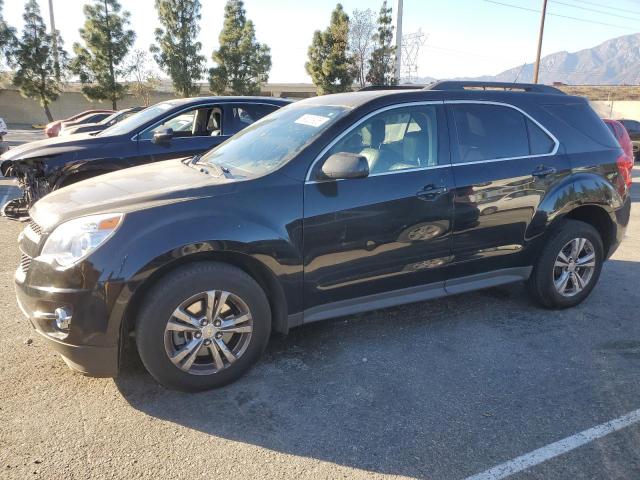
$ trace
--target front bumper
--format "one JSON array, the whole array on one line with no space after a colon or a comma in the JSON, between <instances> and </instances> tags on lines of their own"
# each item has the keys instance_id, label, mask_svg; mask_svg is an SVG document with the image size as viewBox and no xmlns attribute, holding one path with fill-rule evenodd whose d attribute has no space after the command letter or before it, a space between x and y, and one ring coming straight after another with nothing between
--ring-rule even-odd
<instances>
[{"instance_id":1,"label":"front bumper","mask_svg":"<svg viewBox=\"0 0 640 480\"><path fill-rule=\"evenodd\" d=\"M59 353L70 368L87 375L98 377L110 377L118 374L119 353L118 336L110 333L107 328L108 316L105 308L95 291L84 289L44 287L32 286L27 283L20 266L17 268L15 282L18 305L33 327L49 346ZM58 329L52 314L59 306L73 313L68 332Z\"/></svg>"}]
</instances>

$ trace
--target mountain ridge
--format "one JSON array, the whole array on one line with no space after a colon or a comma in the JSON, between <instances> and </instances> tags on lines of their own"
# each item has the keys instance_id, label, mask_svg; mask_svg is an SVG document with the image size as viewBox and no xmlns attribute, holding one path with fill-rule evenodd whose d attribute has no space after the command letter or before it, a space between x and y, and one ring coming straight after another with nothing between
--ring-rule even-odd
<instances>
[{"instance_id":1,"label":"mountain ridge","mask_svg":"<svg viewBox=\"0 0 640 480\"><path fill-rule=\"evenodd\" d=\"M560 51L544 56L541 60L539 83L551 84L557 82L573 85L627 85L640 84L640 32L610 39L594 47L580 50L576 52ZM460 77L455 80L495 81L529 83L533 81L534 63L529 63L517 66L494 75L487 75L476 77ZM433 80L430 76L413 80L413 83L428 83Z\"/></svg>"}]
</instances>

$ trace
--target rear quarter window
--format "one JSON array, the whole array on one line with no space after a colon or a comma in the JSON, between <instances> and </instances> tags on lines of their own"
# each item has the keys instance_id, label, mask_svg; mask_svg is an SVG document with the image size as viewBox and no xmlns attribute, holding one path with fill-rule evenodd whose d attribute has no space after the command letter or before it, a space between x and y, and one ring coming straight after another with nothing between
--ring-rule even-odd
<instances>
[{"instance_id":1,"label":"rear quarter window","mask_svg":"<svg viewBox=\"0 0 640 480\"><path fill-rule=\"evenodd\" d=\"M602 120L588 104L584 103L577 103L573 104L553 104L544 106L545 110L558 119L601 145L613 148L618 147L617 141L612 133L606 126Z\"/></svg>"}]
</instances>

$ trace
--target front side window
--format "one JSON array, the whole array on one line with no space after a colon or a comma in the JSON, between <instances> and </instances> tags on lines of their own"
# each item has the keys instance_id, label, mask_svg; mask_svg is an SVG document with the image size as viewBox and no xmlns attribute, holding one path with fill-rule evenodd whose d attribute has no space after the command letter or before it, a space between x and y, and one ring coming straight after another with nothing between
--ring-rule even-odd
<instances>
[{"instance_id":1,"label":"front side window","mask_svg":"<svg viewBox=\"0 0 640 480\"><path fill-rule=\"evenodd\" d=\"M437 107L430 105L413 107L402 107L380 113L366 120L336 143L327 153L324 159L336 153L355 153L365 157L369 165L370 175L435 166L438 162L437 155L438 140L437 123Z\"/></svg>"},{"instance_id":2,"label":"front side window","mask_svg":"<svg viewBox=\"0 0 640 480\"><path fill-rule=\"evenodd\" d=\"M221 134L221 123L222 116L220 108L211 106L198 106L190 110L184 111L144 131L140 136L140 140L151 140L156 132L163 131L169 129L173 130L173 138L216 136Z\"/></svg>"},{"instance_id":3,"label":"front side window","mask_svg":"<svg viewBox=\"0 0 640 480\"><path fill-rule=\"evenodd\" d=\"M550 154L555 149L555 141L532 120L514 108L499 105L483 104L457 104L452 106L456 126L458 143L458 156L457 163L464 163L488 160L496 160Z\"/></svg>"}]
</instances>

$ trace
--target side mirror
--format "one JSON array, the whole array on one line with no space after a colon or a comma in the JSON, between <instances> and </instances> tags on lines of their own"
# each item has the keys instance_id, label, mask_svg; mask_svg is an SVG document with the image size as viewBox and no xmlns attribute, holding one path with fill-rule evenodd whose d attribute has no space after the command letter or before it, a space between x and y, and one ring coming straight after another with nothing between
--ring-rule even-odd
<instances>
[{"instance_id":1,"label":"side mirror","mask_svg":"<svg viewBox=\"0 0 640 480\"><path fill-rule=\"evenodd\" d=\"M173 129L167 127L167 129L154 132L153 142L159 144L165 144L170 143L174 133Z\"/></svg>"},{"instance_id":2,"label":"side mirror","mask_svg":"<svg viewBox=\"0 0 640 480\"><path fill-rule=\"evenodd\" d=\"M334 180L343 179L355 179L368 177L369 173L369 167L367 159L364 156L353 153L340 152L334 154L327 158L322 167L320 177L323 179L330 179Z\"/></svg>"}]
</instances>

